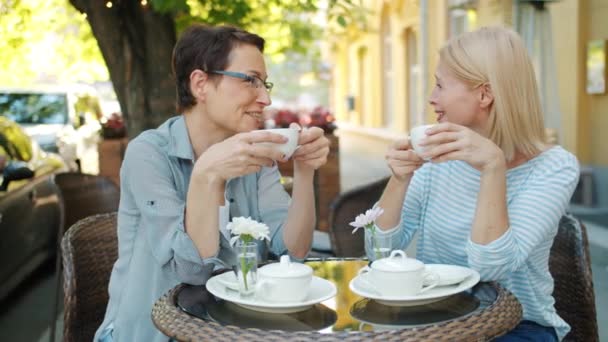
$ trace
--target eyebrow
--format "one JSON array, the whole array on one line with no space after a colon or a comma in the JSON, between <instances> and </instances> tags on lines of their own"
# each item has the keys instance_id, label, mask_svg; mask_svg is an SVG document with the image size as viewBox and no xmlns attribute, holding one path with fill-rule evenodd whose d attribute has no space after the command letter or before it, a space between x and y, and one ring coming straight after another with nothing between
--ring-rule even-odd
<instances>
[{"instance_id":1,"label":"eyebrow","mask_svg":"<svg viewBox=\"0 0 608 342\"><path fill-rule=\"evenodd\" d=\"M248 71L248 72L253 74L258 77L259 77L265 81L267 79L267 75L265 78L263 78L261 73L258 71L251 69L249 70Z\"/></svg>"}]
</instances>

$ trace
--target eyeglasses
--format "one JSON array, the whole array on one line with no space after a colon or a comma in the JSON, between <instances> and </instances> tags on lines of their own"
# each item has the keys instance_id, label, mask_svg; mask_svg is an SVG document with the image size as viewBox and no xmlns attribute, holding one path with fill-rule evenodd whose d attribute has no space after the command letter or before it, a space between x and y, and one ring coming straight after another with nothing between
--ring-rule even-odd
<instances>
[{"instance_id":1,"label":"eyeglasses","mask_svg":"<svg viewBox=\"0 0 608 342\"><path fill-rule=\"evenodd\" d=\"M245 80L250 83L251 87L258 88L264 87L270 93L274 85L272 82L268 82L263 80L259 77L254 75L248 75L243 73L230 71L226 71L214 70L209 73L224 75Z\"/></svg>"}]
</instances>

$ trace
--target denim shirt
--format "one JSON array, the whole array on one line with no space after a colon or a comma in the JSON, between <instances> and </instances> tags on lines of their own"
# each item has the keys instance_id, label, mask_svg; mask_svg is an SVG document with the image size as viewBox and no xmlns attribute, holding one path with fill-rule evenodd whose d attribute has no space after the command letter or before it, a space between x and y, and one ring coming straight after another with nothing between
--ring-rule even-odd
<instances>
[{"instance_id":1,"label":"denim shirt","mask_svg":"<svg viewBox=\"0 0 608 342\"><path fill-rule=\"evenodd\" d=\"M95 340L111 334L113 341L168 341L167 337L155 328L151 319L151 311L154 302L169 290L181 282L196 285L204 284L212 270L220 265L233 264L234 255L225 234L220 234L220 246L218 254L212 258L202 259L184 227L186 196L195 159L183 115L168 120L157 129L144 132L129 143L120 172L121 192L117 226L119 256L113 268L109 285L109 301L104 320L95 336ZM259 172L233 179L227 182L225 191L230 217L246 216L264 223L270 228L271 242L258 243L261 259L268 258L268 251L278 256L287 253L282 236L282 229L291 199L280 183L280 175L276 166L264 168Z\"/></svg>"}]
</instances>

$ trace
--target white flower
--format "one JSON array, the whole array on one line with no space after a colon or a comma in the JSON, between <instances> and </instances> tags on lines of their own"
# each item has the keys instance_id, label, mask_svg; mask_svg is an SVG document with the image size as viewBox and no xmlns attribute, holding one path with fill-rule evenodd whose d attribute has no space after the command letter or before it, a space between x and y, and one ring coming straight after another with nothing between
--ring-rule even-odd
<instances>
[{"instance_id":1,"label":"white flower","mask_svg":"<svg viewBox=\"0 0 608 342\"><path fill-rule=\"evenodd\" d=\"M375 207L367 210L364 214L358 215L355 219L355 221L350 223L351 227L352 226L356 228L352 231L353 235L359 228L372 228L376 220L379 216L383 214L384 210L379 207Z\"/></svg>"},{"instance_id":2,"label":"white flower","mask_svg":"<svg viewBox=\"0 0 608 342\"><path fill-rule=\"evenodd\" d=\"M234 245L238 240L246 235L252 238L261 240L263 239L270 240L269 235L269 229L267 225L256 221L248 217L237 217L233 218L232 222L228 223L226 228L234 235L230 240L230 244Z\"/></svg>"}]
</instances>

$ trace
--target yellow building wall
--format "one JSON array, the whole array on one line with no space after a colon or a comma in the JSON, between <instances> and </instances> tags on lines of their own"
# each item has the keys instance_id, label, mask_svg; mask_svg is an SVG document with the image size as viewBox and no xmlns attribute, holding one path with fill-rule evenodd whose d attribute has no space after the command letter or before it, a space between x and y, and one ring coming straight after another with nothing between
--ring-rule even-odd
<instances>
[{"instance_id":1,"label":"yellow building wall","mask_svg":"<svg viewBox=\"0 0 608 342\"><path fill-rule=\"evenodd\" d=\"M605 135L608 128L608 93L601 95L585 95L588 99L589 123L588 127L589 131L589 156L591 164L608 166L608 144ZM592 0L587 8L589 21L589 35L586 41L590 40L601 39L608 40L608 1L604 0Z\"/></svg>"},{"instance_id":2,"label":"yellow building wall","mask_svg":"<svg viewBox=\"0 0 608 342\"><path fill-rule=\"evenodd\" d=\"M605 147L606 143L603 139L603 135L608 127L608 94L590 95L586 93L586 47L589 40L601 39L608 40L608 6L608 2L604 0L563 0L550 5L553 28L553 33L561 109L563 117L562 122L564 136L562 142L565 147L576 154L581 163L595 165L608 166L608 154Z\"/></svg>"},{"instance_id":3,"label":"yellow building wall","mask_svg":"<svg viewBox=\"0 0 608 342\"><path fill-rule=\"evenodd\" d=\"M584 49L585 42L584 33L580 32L586 28L584 24L586 12L583 8L584 3L578 0L565 0L549 5L551 12L555 62L556 62L558 86L562 116L562 143L565 148L576 154L580 161L588 161L589 157L586 152L588 144L586 134L578 134L587 130L586 123L588 114L583 101L585 82L585 56Z\"/></svg>"},{"instance_id":4,"label":"yellow building wall","mask_svg":"<svg viewBox=\"0 0 608 342\"><path fill-rule=\"evenodd\" d=\"M419 57L423 45L420 28L421 21L419 0L366 0L362 2L371 12L366 33L350 29L348 38L337 39L333 46L332 60L334 64L332 88L332 105L344 134L353 134L379 140L382 147L392 140L410 130L411 117L409 99L408 65L405 33L409 30L416 35ZM588 95L585 90L586 76L586 45L590 39L608 39L608 0L561 0L547 4L551 14L560 107L562 114L562 129L560 141L565 148L575 153L583 164L608 165L608 155L605 151L602 132L608 129L608 95ZM427 82L419 100L423 102L424 121L433 123L437 118L426 101L434 85L434 74L438 60L438 51L449 35L448 0L427 0L427 48L426 69L422 71L422 77L426 77ZM393 104L393 124L388 128L383 121L384 104L383 98L382 13L388 13L391 31L393 76L392 87L394 91ZM513 0L477 0L475 27L491 25L513 26ZM355 97L355 109L349 112L346 107L346 99L349 95ZM361 51L366 51L362 61Z\"/></svg>"}]
</instances>

